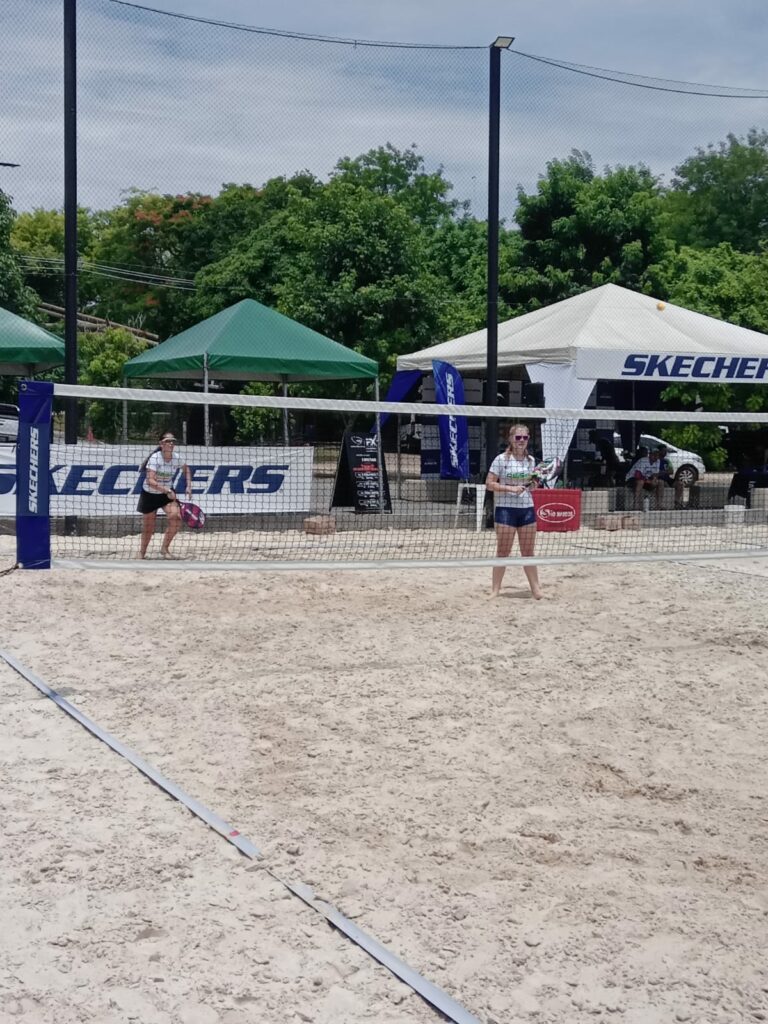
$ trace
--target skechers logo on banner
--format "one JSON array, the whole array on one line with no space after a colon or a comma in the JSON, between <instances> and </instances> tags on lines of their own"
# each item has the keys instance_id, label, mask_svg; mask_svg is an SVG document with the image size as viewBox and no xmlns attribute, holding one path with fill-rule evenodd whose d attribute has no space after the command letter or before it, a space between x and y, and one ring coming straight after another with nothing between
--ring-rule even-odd
<instances>
[{"instance_id":1,"label":"skechers logo on banner","mask_svg":"<svg viewBox=\"0 0 768 1024\"><path fill-rule=\"evenodd\" d=\"M39 472L39 429L31 425L30 430L28 505L29 512L36 514L38 510Z\"/></svg>"},{"instance_id":2,"label":"skechers logo on banner","mask_svg":"<svg viewBox=\"0 0 768 1024\"><path fill-rule=\"evenodd\" d=\"M704 380L749 380L762 381L768 379L768 358L729 356L712 356L631 354L626 357L621 373L622 377L669 378Z\"/></svg>"},{"instance_id":3,"label":"skechers logo on banner","mask_svg":"<svg viewBox=\"0 0 768 1024\"><path fill-rule=\"evenodd\" d=\"M230 494L271 494L280 490L290 466L286 464L242 465L225 465L190 465L193 495L218 495L225 491ZM108 496L139 494L142 488L143 478L137 465L73 464L69 467L61 465L51 467L52 476L63 470L68 470L66 476L59 487L52 479L51 492L60 495L87 495L98 494Z\"/></svg>"},{"instance_id":4,"label":"skechers logo on banner","mask_svg":"<svg viewBox=\"0 0 768 1024\"><path fill-rule=\"evenodd\" d=\"M73 464L68 467L64 465L51 466L50 493L56 495L91 495L95 493L107 496L136 495L140 493L143 481L137 465L114 465L106 467L102 464ZM289 465L275 465L245 466L241 465L190 466L194 494L219 495L227 488L230 494L276 493L283 484ZM39 470L39 451L36 443L31 441L30 456L29 511L38 512ZM0 467L0 494L13 494L16 486L16 470L13 466ZM55 474L68 470L60 487L56 485Z\"/></svg>"},{"instance_id":5,"label":"skechers logo on banner","mask_svg":"<svg viewBox=\"0 0 768 1024\"><path fill-rule=\"evenodd\" d=\"M458 468L459 464L458 449L458 428L457 421L455 416L448 416L449 445L449 453L450 463L453 468ZM445 383L446 387L446 404L450 405L455 404L455 396L454 379L451 373L446 375Z\"/></svg>"}]
</instances>

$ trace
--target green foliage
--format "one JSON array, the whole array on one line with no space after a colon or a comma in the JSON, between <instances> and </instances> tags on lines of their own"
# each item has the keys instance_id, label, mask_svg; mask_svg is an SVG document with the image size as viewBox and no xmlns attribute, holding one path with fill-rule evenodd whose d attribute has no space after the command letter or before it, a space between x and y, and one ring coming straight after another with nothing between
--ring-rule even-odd
<instances>
[{"instance_id":1,"label":"green foliage","mask_svg":"<svg viewBox=\"0 0 768 1024\"><path fill-rule=\"evenodd\" d=\"M271 179L261 186L227 183L215 197L197 194L166 195L131 190L119 205L103 212L79 211L80 250L84 258L115 269L113 277L83 272L80 282L80 306L112 320L150 329L166 337L244 298L252 297L379 361L385 384L399 354L484 327L486 315L487 226L468 215L468 204L455 198L441 168L429 171L415 146L400 150L389 144L338 161L325 182L306 172ZM531 195L519 187L515 229L500 228L500 320L611 282L768 334L768 132L753 129L744 140L729 134L725 142L699 150L678 167L671 187L665 190L644 165L596 169L589 154L575 149L567 158L551 160ZM38 210L15 217L8 198L0 192L0 304L30 317L34 314L33 284L44 300L61 304L61 274L21 268L16 254L63 257L63 218L60 212ZM765 387L671 385L663 395L672 406L720 409L768 407ZM82 381L119 383L119 370L140 343L110 337L105 344L92 335L82 339ZM257 412L238 421L238 435L242 440L282 433L278 415ZM120 279L121 268L195 280L194 292ZM720 460L719 436L706 431L691 438L681 432L675 441L702 452L713 466ZM368 394L368 385L335 382L302 388L317 394Z\"/></svg>"},{"instance_id":2,"label":"green foliage","mask_svg":"<svg viewBox=\"0 0 768 1024\"><path fill-rule=\"evenodd\" d=\"M11 234L16 215L11 205L11 198L0 189L0 305L7 310L29 319L35 319L35 295L31 288L26 285L24 275L11 243Z\"/></svg>"},{"instance_id":3,"label":"green foliage","mask_svg":"<svg viewBox=\"0 0 768 1024\"><path fill-rule=\"evenodd\" d=\"M79 382L86 385L110 387L123 386L123 369L125 362L147 349L147 343L122 328L111 328L101 333L82 334L78 336ZM122 407L118 403L94 401L88 404L86 418L98 440L108 442L116 441L122 434ZM139 409L132 409L136 427L143 433L151 418L149 409L143 407Z\"/></svg>"},{"instance_id":4,"label":"green foliage","mask_svg":"<svg viewBox=\"0 0 768 1024\"><path fill-rule=\"evenodd\" d=\"M677 424L663 423L652 428L652 432L657 436L663 436L664 440L680 448L698 453L702 458L707 468L713 471L723 470L727 464L727 452L722 445L723 433L716 424Z\"/></svg>"},{"instance_id":5,"label":"green foliage","mask_svg":"<svg viewBox=\"0 0 768 1024\"><path fill-rule=\"evenodd\" d=\"M606 168L601 176L596 173L589 154L574 150L568 159L548 162L546 175L539 180L536 194L528 195L519 187L516 218L522 240L520 262L501 278L502 294L521 310L534 309L606 283L613 283L636 290L643 290L645 272L650 265L662 259L669 245L660 232L661 194L659 183L646 166Z\"/></svg>"},{"instance_id":6,"label":"green foliage","mask_svg":"<svg viewBox=\"0 0 768 1024\"><path fill-rule=\"evenodd\" d=\"M745 139L729 134L725 142L699 149L676 169L671 189L665 201L665 227L670 237L681 244L704 248L726 243L743 252L756 252L768 238L768 132L752 128Z\"/></svg>"},{"instance_id":7,"label":"green foliage","mask_svg":"<svg viewBox=\"0 0 768 1024\"><path fill-rule=\"evenodd\" d=\"M280 410L250 408L231 408L230 413L236 425L235 441L244 444L274 441L282 438L282 414ZM279 386L270 383L250 382L242 388L242 393L246 395L277 395Z\"/></svg>"},{"instance_id":8,"label":"green foliage","mask_svg":"<svg viewBox=\"0 0 768 1024\"><path fill-rule=\"evenodd\" d=\"M12 228L11 241L15 252L21 255L46 260L63 260L64 250L64 213L59 210L46 210L38 208L31 212L18 214ZM43 302L62 306L64 302L64 279L63 264L51 267L42 263L25 267L26 283L31 286ZM79 208L77 217L78 251L87 256L93 246L96 217L87 209ZM79 304L82 309L93 297L94 279L87 274L79 278Z\"/></svg>"}]
</instances>

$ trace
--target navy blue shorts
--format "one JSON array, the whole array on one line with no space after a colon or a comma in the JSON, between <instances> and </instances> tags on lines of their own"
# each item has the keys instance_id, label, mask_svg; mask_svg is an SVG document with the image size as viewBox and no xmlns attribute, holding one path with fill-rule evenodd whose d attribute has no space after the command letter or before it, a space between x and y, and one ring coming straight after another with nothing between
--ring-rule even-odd
<instances>
[{"instance_id":1,"label":"navy blue shorts","mask_svg":"<svg viewBox=\"0 0 768 1024\"><path fill-rule=\"evenodd\" d=\"M523 508L502 506L497 506L494 515L494 519L496 524L517 528L530 525L535 524L536 520L535 510L533 506Z\"/></svg>"}]
</instances>

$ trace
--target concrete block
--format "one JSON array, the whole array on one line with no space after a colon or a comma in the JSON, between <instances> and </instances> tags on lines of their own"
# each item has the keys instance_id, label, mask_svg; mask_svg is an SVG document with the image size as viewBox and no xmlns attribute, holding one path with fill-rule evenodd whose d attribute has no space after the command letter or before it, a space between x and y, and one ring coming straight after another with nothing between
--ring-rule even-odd
<instances>
[{"instance_id":1,"label":"concrete block","mask_svg":"<svg viewBox=\"0 0 768 1024\"><path fill-rule=\"evenodd\" d=\"M622 515L607 514L598 516L595 521L595 529L613 531L618 530L622 528Z\"/></svg>"},{"instance_id":2,"label":"concrete block","mask_svg":"<svg viewBox=\"0 0 768 1024\"><path fill-rule=\"evenodd\" d=\"M637 530L641 529L641 521L639 516L633 515L622 515L621 522L622 529Z\"/></svg>"},{"instance_id":3,"label":"concrete block","mask_svg":"<svg viewBox=\"0 0 768 1024\"><path fill-rule=\"evenodd\" d=\"M583 514L596 513L606 513L610 511L610 490L607 488L601 490L583 491L581 498L581 506Z\"/></svg>"},{"instance_id":4,"label":"concrete block","mask_svg":"<svg viewBox=\"0 0 768 1024\"><path fill-rule=\"evenodd\" d=\"M319 515L304 519L303 524L304 532L308 534L317 535L326 535L335 533L336 526L335 519L331 516L323 516Z\"/></svg>"}]
</instances>

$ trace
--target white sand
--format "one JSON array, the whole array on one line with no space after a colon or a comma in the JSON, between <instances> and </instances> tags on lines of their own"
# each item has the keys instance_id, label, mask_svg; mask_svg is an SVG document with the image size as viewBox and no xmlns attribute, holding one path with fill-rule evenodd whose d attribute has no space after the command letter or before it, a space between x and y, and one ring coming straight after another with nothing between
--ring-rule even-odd
<instances>
[{"instance_id":1,"label":"white sand","mask_svg":"<svg viewBox=\"0 0 768 1024\"><path fill-rule=\"evenodd\" d=\"M488 601L488 572L254 573L16 572L0 579L0 645L254 841L276 872L306 882L485 1022L736 1022L768 1019L768 779L766 686L768 569L754 563L552 568L541 572L551 600L535 603L527 597L521 572L509 570L502 599ZM0 845L0 1021L172 1024L431 1022L438 1014L273 881L5 667L0 667L0 755L4 811ZM11 543L0 537L0 567L13 561Z\"/></svg>"}]
</instances>

